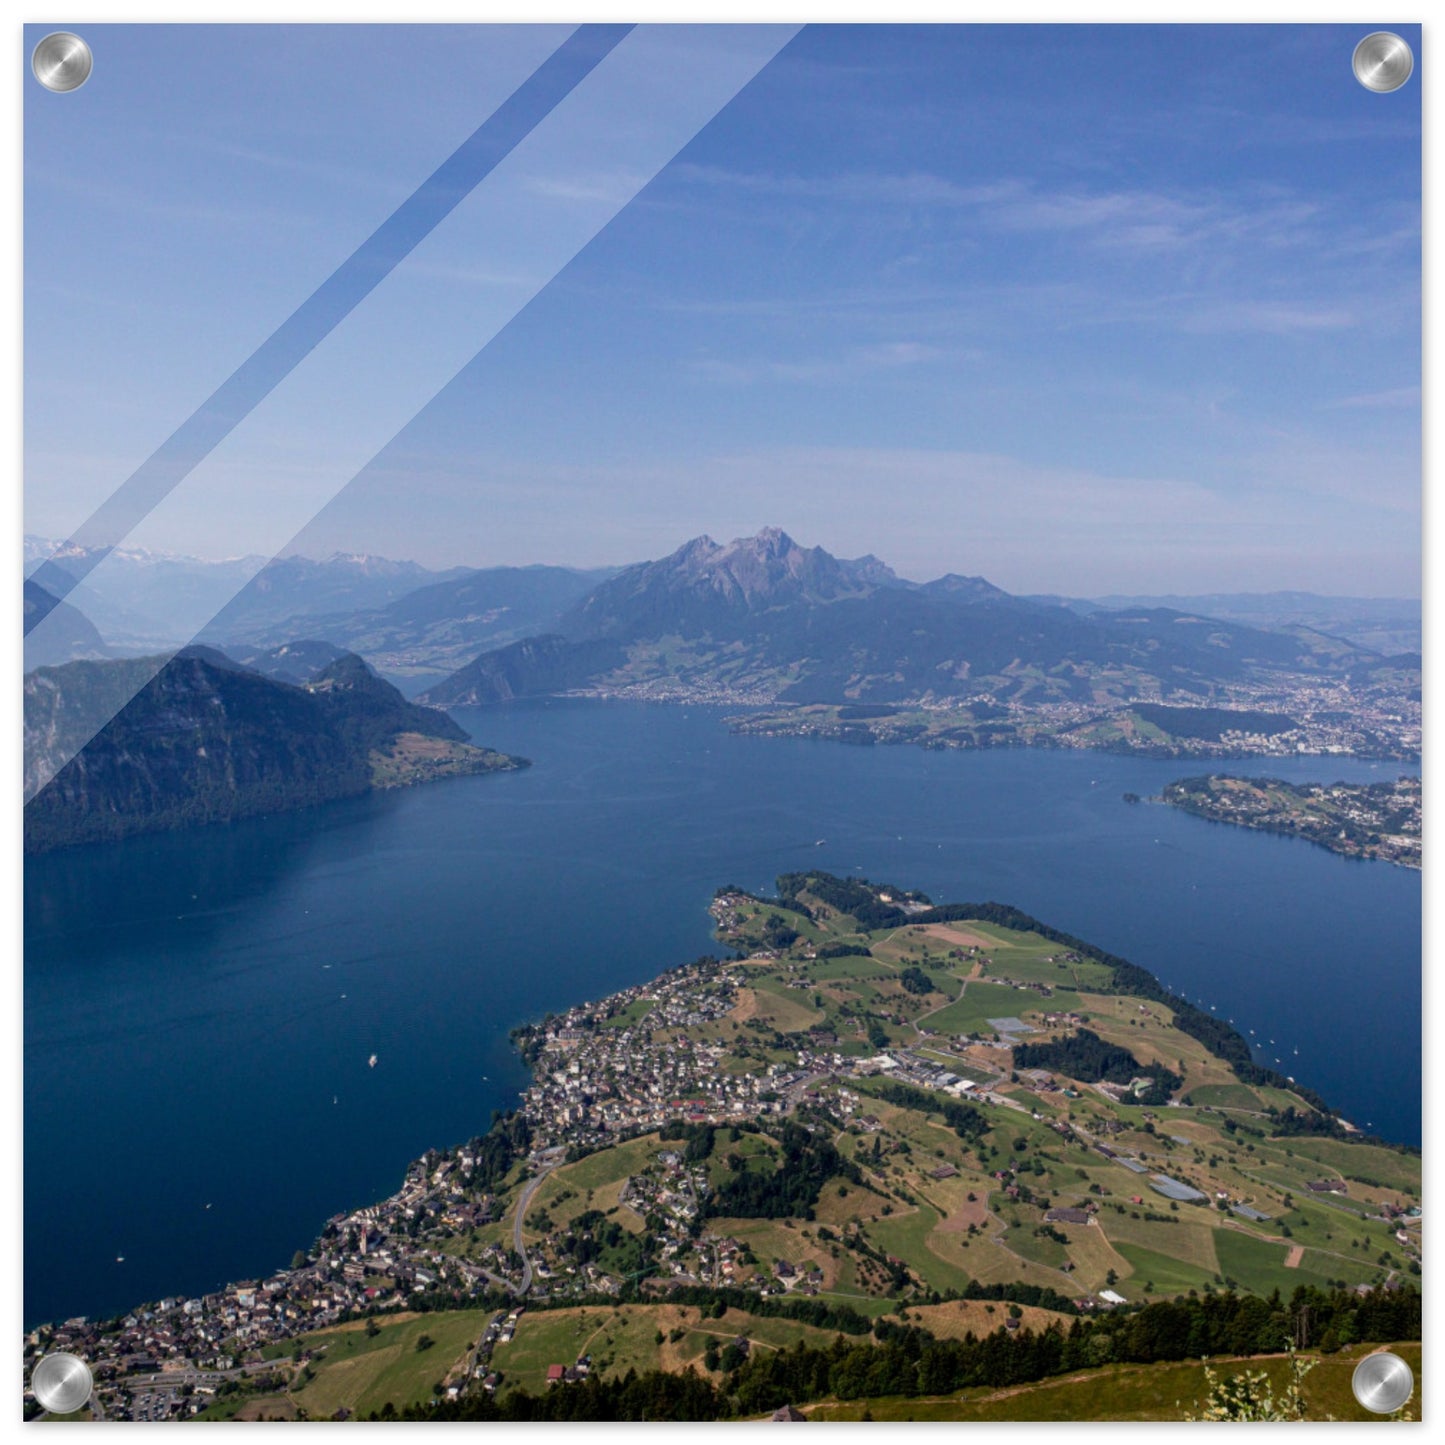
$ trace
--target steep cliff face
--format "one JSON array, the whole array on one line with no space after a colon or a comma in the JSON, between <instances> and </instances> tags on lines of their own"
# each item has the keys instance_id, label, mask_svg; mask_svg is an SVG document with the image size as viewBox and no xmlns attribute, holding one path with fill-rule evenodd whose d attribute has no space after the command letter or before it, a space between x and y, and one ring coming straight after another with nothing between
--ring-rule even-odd
<instances>
[{"instance_id":1,"label":"steep cliff face","mask_svg":"<svg viewBox=\"0 0 1445 1445\"><path fill-rule=\"evenodd\" d=\"M127 677L147 662L80 663L34 672L25 679L26 778L49 782L25 808L25 847L29 851L300 807L430 777L521 766L520 761L468 745L465 732L443 714L411 704L352 655L343 656L303 688L261 677L207 648L191 648L171 659L82 750L56 772L56 760L108 697L122 696Z\"/></svg>"}]
</instances>

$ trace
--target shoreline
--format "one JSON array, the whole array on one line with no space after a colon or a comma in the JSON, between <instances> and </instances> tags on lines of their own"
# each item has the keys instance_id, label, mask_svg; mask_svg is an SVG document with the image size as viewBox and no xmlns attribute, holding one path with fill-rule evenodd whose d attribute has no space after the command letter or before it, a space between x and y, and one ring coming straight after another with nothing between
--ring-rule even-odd
<instances>
[{"instance_id":1,"label":"shoreline","mask_svg":"<svg viewBox=\"0 0 1445 1445\"><path fill-rule=\"evenodd\" d=\"M704 977L738 967L712 958L670 968L648 981L566 1007L561 1014L548 1013L539 1021L523 1021L510 1030L513 1048L530 1072L530 1081L519 1093L517 1107L495 1118L492 1131L439 1151L430 1150L407 1164L401 1187L384 1198L332 1214L313 1243L323 1245L317 1256L325 1260L325 1242L343 1230L360 1228L363 1256L369 1229L390 1214L409 1211L428 1196L427 1180L437 1184L436 1172L452 1160L474 1180L485 1142L514 1121L526 1122L531 1098L544 1076L544 1052L529 1052L529 1045L543 1035L549 1021L565 1031L567 1018L606 1010L608 1016L702 969ZM1342 1142L1379 1146L1418 1156L1417 1147L1367 1134L1345 1119L1310 1088L1255 1062L1247 1039L1239 1031L1165 988L1152 973L1005 905L945 905L911 908L899 917L900 926L978 919L1042 936L1123 973L1128 985L1121 993L1162 1002L1179 1018L1191 1018L1200 1032L1184 1028L1241 1077L1240 1066L1257 1076L1255 1082L1286 1089L1339 1124ZM182 1311L197 1298L208 1306L219 1306L223 1299L282 1288L288 1292L310 1280L311 1253L306 1251L307 1266L274 1271L256 1281L229 1281L222 1289L197 1297L176 1296L138 1302L117 1319L133 1315L152 1306ZM274 1337L285 1338L326 1326L364 1310L402 1308L404 1296L394 1293L383 1302L364 1293L346 1304L336 1301L337 1313ZM678 1115L676 1109L663 1108L623 1133L602 1137L582 1152L614 1147ZM514 1146L506 1150L502 1175L524 1157L544 1167L532 1180L533 1189L560 1158L560 1146L554 1144L543 1150L524 1153ZM769 1111L750 1098L746 1108L696 1114L699 1121L714 1123L750 1118ZM480 1267L466 1273L472 1286L484 1279L520 1297L527 1293L527 1285L519 1290L501 1274ZM62 1322L51 1320L25 1329L26 1339L63 1327ZM410 1265L410 1277L425 1285L435 1282L423 1266ZM766 905L777 901L751 895L738 895ZM101 1323L86 1316L71 1317L92 1325ZM714 904L713 916L722 928L723 918ZM497 1165L494 1160L488 1175L495 1180ZM451 1175L449 1166L440 1178Z\"/></svg>"},{"instance_id":2,"label":"shoreline","mask_svg":"<svg viewBox=\"0 0 1445 1445\"><path fill-rule=\"evenodd\" d=\"M1159 796L1150 800L1206 821L1300 839L1340 856L1369 862L1386 862L1418 873L1422 868L1421 807L1421 778L1403 775L1392 783L1356 784L1340 781L1324 784L1296 784L1265 776L1245 778L1213 773L1170 782ZM1404 825L1405 831L1391 830L1391 824Z\"/></svg>"},{"instance_id":3,"label":"shoreline","mask_svg":"<svg viewBox=\"0 0 1445 1445\"><path fill-rule=\"evenodd\" d=\"M1135 708L1255 715L1251 706L1215 708L1193 703L1163 704L1138 700L1103 703L996 704L992 698L936 701L917 699L875 704L787 702L771 691L659 681L615 686L602 685L490 700L425 704L444 712L559 700L614 701L660 706L750 710L722 720L736 736L793 737L858 745L912 745L955 751L1032 747L1164 760L1227 760L1336 757L1420 767L1419 724L1389 720L1410 742L1347 744L1306 719L1282 733L1256 736L1244 733L1231 743L1213 743L1206 737L1176 736L1167 743L1137 738L1132 715ZM1120 718L1128 725L1120 738L1106 735ZM1296 739L1287 745L1269 743L1270 736ZM1087 729L1106 729L1096 737Z\"/></svg>"}]
</instances>

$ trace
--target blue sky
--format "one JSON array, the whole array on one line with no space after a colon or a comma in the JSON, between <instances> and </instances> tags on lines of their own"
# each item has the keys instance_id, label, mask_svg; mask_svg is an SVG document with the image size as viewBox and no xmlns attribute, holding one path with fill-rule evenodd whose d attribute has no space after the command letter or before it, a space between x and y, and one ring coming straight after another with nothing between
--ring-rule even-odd
<instances>
[{"instance_id":1,"label":"blue sky","mask_svg":"<svg viewBox=\"0 0 1445 1445\"><path fill-rule=\"evenodd\" d=\"M660 555L700 531L727 538L773 523L843 555L874 551L908 576L979 572L1009 589L1083 593L1298 588L1334 593L1417 594L1420 580L1420 85L1372 96L1349 73L1356 27L809 27L591 243L295 542L299 551L366 550L440 565L554 561L585 565ZM71 97L26 88L26 530L64 536L562 39L562 30L93 27L96 76ZM227 555L226 507L209 522L190 513L165 540L175 551ZM265 505L262 481L236 474L228 506ZM482 259L456 289L498 285Z\"/></svg>"}]
</instances>

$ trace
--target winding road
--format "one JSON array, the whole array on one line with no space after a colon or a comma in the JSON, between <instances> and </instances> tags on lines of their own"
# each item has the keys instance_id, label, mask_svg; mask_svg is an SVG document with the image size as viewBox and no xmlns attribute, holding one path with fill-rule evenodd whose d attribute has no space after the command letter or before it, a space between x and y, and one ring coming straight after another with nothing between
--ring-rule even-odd
<instances>
[{"instance_id":1,"label":"winding road","mask_svg":"<svg viewBox=\"0 0 1445 1445\"><path fill-rule=\"evenodd\" d=\"M519 1296L528 1293L533 1281L533 1267L523 1242L523 1226L526 1212L532 1199L554 1165L549 1164L541 1168L536 1176L525 1186L518 1200L513 1227L514 1248L521 1257L523 1264L521 1280L517 1292Z\"/></svg>"}]
</instances>

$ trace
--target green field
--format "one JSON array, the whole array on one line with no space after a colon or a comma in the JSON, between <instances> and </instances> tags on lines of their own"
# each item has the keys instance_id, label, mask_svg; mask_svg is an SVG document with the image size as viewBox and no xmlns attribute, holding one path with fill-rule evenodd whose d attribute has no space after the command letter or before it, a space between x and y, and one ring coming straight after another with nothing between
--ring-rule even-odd
<instances>
[{"instance_id":1,"label":"green field","mask_svg":"<svg viewBox=\"0 0 1445 1445\"><path fill-rule=\"evenodd\" d=\"M828 1346L834 1334L789 1319L760 1317L729 1308L721 1318L705 1317L698 1308L661 1303L654 1305L595 1306L524 1313L513 1342L497 1348L491 1364L503 1375L503 1392L521 1388L537 1395L547 1389L547 1371L552 1364L571 1365L582 1355L591 1355L593 1372L614 1377L632 1369L705 1370L703 1357L710 1342L723 1346L738 1338L746 1338L757 1348L786 1348L803 1339L818 1349Z\"/></svg>"},{"instance_id":2,"label":"green field","mask_svg":"<svg viewBox=\"0 0 1445 1445\"><path fill-rule=\"evenodd\" d=\"M1146 1285L1152 1285L1152 1294L1168 1294L1181 1293L1213 1282L1213 1272L1137 1244L1120 1241L1114 1243L1115 1250L1127 1260L1134 1270L1128 1281L1133 1288L1120 1291L1133 1299L1143 1294Z\"/></svg>"},{"instance_id":3,"label":"green field","mask_svg":"<svg viewBox=\"0 0 1445 1445\"><path fill-rule=\"evenodd\" d=\"M662 1147L657 1134L653 1133L601 1150L556 1171L539 1195L553 1188L568 1187L585 1196L586 1191L615 1183L641 1171Z\"/></svg>"},{"instance_id":4,"label":"green field","mask_svg":"<svg viewBox=\"0 0 1445 1445\"><path fill-rule=\"evenodd\" d=\"M293 1388L287 1398L293 1405L305 1410L313 1421L328 1419L342 1408L363 1416L391 1402L397 1409L432 1399L434 1388L475 1342L491 1317L489 1311L436 1312L404 1321L383 1324L373 1338L359 1325L303 1337L303 1344L316 1355L311 1364L316 1377L300 1388ZM205 1418L220 1418L235 1412L235 1405L221 1402ZM426 1336L435 1343L420 1351L417 1343Z\"/></svg>"},{"instance_id":5,"label":"green field","mask_svg":"<svg viewBox=\"0 0 1445 1445\"><path fill-rule=\"evenodd\" d=\"M1004 1244L1019 1255L1047 1268L1059 1269L1067 1260L1067 1247L1049 1236L1034 1234L1036 1226L1032 1220L1027 1220L1015 1228L1010 1228L1005 1233ZM1070 1239L1088 1226L1063 1226L1058 1230Z\"/></svg>"},{"instance_id":6,"label":"green field","mask_svg":"<svg viewBox=\"0 0 1445 1445\"><path fill-rule=\"evenodd\" d=\"M748 980L757 997L757 1009L755 1020L769 1024L782 1033L806 1030L822 1022L826 1016L824 1010L812 1007L812 990L801 990L790 988L780 981L766 975Z\"/></svg>"},{"instance_id":7,"label":"green field","mask_svg":"<svg viewBox=\"0 0 1445 1445\"><path fill-rule=\"evenodd\" d=\"M840 957L812 960L807 964L809 977L817 982L873 980L884 972L878 960L869 956L846 955Z\"/></svg>"},{"instance_id":8,"label":"green field","mask_svg":"<svg viewBox=\"0 0 1445 1445\"><path fill-rule=\"evenodd\" d=\"M1048 962L1048 954L1062 955L1064 951L1060 945L1047 944L1038 949L1000 948L993 954L988 971L990 977L1042 983L1057 991L1069 989L1073 991L1108 988L1112 977L1111 971L1106 966L1085 960L1079 963ZM1045 1007L1057 1007L1054 1003L1045 1001Z\"/></svg>"},{"instance_id":9,"label":"green field","mask_svg":"<svg viewBox=\"0 0 1445 1445\"><path fill-rule=\"evenodd\" d=\"M1006 984L979 981L968 984L963 998L931 1015L927 1021L928 1027L940 1033L961 1034L972 1032L992 1032L987 1020L991 1017L1021 1016L1024 1011L1039 1008L1043 1002L1035 992L1016 989Z\"/></svg>"},{"instance_id":10,"label":"green field","mask_svg":"<svg viewBox=\"0 0 1445 1445\"><path fill-rule=\"evenodd\" d=\"M1346 1247L1344 1258L1334 1252L1326 1252L1307 1247L1300 1267L1311 1278L1342 1280L1348 1285L1375 1282L1383 1273L1368 1255L1353 1257L1354 1253Z\"/></svg>"},{"instance_id":11,"label":"green field","mask_svg":"<svg viewBox=\"0 0 1445 1445\"><path fill-rule=\"evenodd\" d=\"M1262 1111L1262 1104L1253 1091L1243 1084L1214 1084L1198 1086L1189 1091L1189 1100L1193 1105L1217 1108L1229 1108L1257 1112Z\"/></svg>"},{"instance_id":12,"label":"green field","mask_svg":"<svg viewBox=\"0 0 1445 1445\"><path fill-rule=\"evenodd\" d=\"M605 1022L604 1026L611 1028L625 1028L634 1025L646 1016L655 1007L655 1000L644 997L632 1000L627 1006Z\"/></svg>"},{"instance_id":13,"label":"green field","mask_svg":"<svg viewBox=\"0 0 1445 1445\"><path fill-rule=\"evenodd\" d=\"M928 1205L920 1205L915 1210L875 1220L868 1227L869 1236L884 1250L905 1260L926 1279L929 1285L941 1291L951 1288L962 1290L969 1284L969 1276L962 1268L940 1257L927 1243L928 1236L939 1222L939 1213Z\"/></svg>"},{"instance_id":14,"label":"green field","mask_svg":"<svg viewBox=\"0 0 1445 1445\"><path fill-rule=\"evenodd\" d=\"M866 1410L874 1420L957 1421L1177 1421L1199 1411L1208 1389L1202 1363L1173 1363L1150 1366L1115 1366L1011 1390L968 1390L958 1396L935 1399L890 1399L817 1405L806 1412L814 1420L860 1420ZM1350 1377L1360 1357L1375 1347L1354 1347L1323 1358L1305 1377L1302 1390L1309 1420L1381 1421L1357 1404L1350 1388ZM1289 1381L1289 1361L1284 1357L1215 1361L1212 1366L1218 1377L1263 1370L1279 1392ZM1413 1419L1422 1420L1421 1345L1415 1341L1389 1346L1411 1366L1417 1386L1409 1408Z\"/></svg>"},{"instance_id":15,"label":"green field","mask_svg":"<svg viewBox=\"0 0 1445 1445\"><path fill-rule=\"evenodd\" d=\"M1362 1282L1372 1274L1368 1260L1335 1259L1332 1255L1308 1248L1299 1266L1291 1268L1284 1265L1290 1245L1260 1239L1237 1230L1227 1229L1216 1231L1216 1245L1222 1274L1252 1292L1265 1295L1277 1288L1285 1299L1299 1286L1308 1285L1325 1288L1331 1280L1345 1279L1347 1283ZM1301 1243L1297 1238L1288 1244Z\"/></svg>"},{"instance_id":16,"label":"green field","mask_svg":"<svg viewBox=\"0 0 1445 1445\"><path fill-rule=\"evenodd\" d=\"M1418 1197L1420 1164L1418 1156L1384 1148L1331 1139L1309 1139L1296 1138L1288 1140L1288 1146L1297 1156L1318 1162L1347 1179L1369 1178L1380 1182L1385 1187Z\"/></svg>"},{"instance_id":17,"label":"green field","mask_svg":"<svg viewBox=\"0 0 1445 1445\"><path fill-rule=\"evenodd\" d=\"M525 1314L519 1322L514 1341L495 1349L491 1365L504 1376L504 1389L524 1388L535 1394L545 1391L548 1366L555 1364L570 1365L582 1354L592 1354L595 1368L602 1373L613 1367L623 1372L631 1364L643 1369L657 1361L655 1338L663 1312L630 1305L614 1309L602 1307Z\"/></svg>"}]
</instances>

